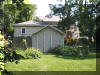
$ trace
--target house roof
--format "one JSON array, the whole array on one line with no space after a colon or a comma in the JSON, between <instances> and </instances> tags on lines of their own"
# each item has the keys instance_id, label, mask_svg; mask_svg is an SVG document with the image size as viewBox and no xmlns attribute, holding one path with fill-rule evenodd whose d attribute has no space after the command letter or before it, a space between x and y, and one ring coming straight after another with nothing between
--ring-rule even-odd
<instances>
[{"instance_id":1,"label":"house roof","mask_svg":"<svg viewBox=\"0 0 100 75\"><path fill-rule=\"evenodd\" d=\"M61 19L57 16L47 17L39 16L39 20L46 22L59 22Z\"/></svg>"},{"instance_id":2,"label":"house roof","mask_svg":"<svg viewBox=\"0 0 100 75\"><path fill-rule=\"evenodd\" d=\"M28 21L15 24L11 24L14 26L41 26L50 25L52 24L42 21L30 20L32 21Z\"/></svg>"},{"instance_id":3,"label":"house roof","mask_svg":"<svg viewBox=\"0 0 100 75\"><path fill-rule=\"evenodd\" d=\"M47 26L43 28L34 33L33 34L33 35L38 33L43 30L47 28L50 28L58 32L63 35L65 34L65 33L55 27L51 26Z\"/></svg>"},{"instance_id":4,"label":"house roof","mask_svg":"<svg viewBox=\"0 0 100 75\"><path fill-rule=\"evenodd\" d=\"M50 18L46 17L41 17L43 16L39 17L39 20L32 20L28 21L15 24L11 24L14 26L41 26L50 25L57 26L51 23L53 22L59 22L60 18L56 17L55 16Z\"/></svg>"}]
</instances>

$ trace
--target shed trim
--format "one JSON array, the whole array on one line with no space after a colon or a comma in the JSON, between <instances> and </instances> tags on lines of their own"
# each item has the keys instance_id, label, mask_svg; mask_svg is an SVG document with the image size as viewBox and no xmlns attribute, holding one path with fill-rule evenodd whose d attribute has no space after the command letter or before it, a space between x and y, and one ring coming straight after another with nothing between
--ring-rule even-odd
<instances>
[{"instance_id":1,"label":"shed trim","mask_svg":"<svg viewBox=\"0 0 100 75\"><path fill-rule=\"evenodd\" d=\"M49 27L53 29L54 30L55 30L61 34L64 35L65 33L58 29L52 26L47 26L43 28L36 32L32 34L32 37L35 33L36 34L41 31Z\"/></svg>"}]
</instances>

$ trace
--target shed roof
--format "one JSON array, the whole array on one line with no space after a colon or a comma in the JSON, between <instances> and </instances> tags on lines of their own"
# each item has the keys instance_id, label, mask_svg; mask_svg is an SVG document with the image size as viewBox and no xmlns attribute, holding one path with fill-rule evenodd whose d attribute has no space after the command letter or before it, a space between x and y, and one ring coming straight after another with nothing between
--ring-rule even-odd
<instances>
[{"instance_id":1,"label":"shed roof","mask_svg":"<svg viewBox=\"0 0 100 75\"><path fill-rule=\"evenodd\" d=\"M38 33L43 30L49 27L54 30L58 32L63 35L65 34L65 33L55 27L51 26L47 26L43 28L34 33L33 34L33 35Z\"/></svg>"}]
</instances>

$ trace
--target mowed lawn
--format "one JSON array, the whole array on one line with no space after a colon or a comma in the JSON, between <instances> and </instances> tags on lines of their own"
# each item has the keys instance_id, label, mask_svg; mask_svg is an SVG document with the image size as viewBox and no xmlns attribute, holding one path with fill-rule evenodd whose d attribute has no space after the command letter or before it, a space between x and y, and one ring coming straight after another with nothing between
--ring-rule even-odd
<instances>
[{"instance_id":1,"label":"mowed lawn","mask_svg":"<svg viewBox=\"0 0 100 75\"><path fill-rule=\"evenodd\" d=\"M68 56L61 56L50 54L45 54L41 57L43 58L37 59L23 59L19 60L19 63L17 64L14 62L9 62L5 63L5 69L7 69L9 71L96 71L96 53L91 53L89 54L91 55L82 57Z\"/></svg>"}]
</instances>

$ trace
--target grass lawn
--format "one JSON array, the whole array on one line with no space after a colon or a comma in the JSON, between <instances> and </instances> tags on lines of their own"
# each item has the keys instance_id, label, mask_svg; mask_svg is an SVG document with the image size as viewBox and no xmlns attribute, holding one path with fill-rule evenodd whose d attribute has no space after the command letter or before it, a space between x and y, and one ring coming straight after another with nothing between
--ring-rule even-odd
<instances>
[{"instance_id":1,"label":"grass lawn","mask_svg":"<svg viewBox=\"0 0 100 75\"><path fill-rule=\"evenodd\" d=\"M43 58L37 59L21 59L17 65L15 62L9 62L5 63L5 69L7 69L9 71L96 71L96 53L91 53L89 54L91 55L82 57L68 56L61 56L50 54L45 54L41 57Z\"/></svg>"}]
</instances>

